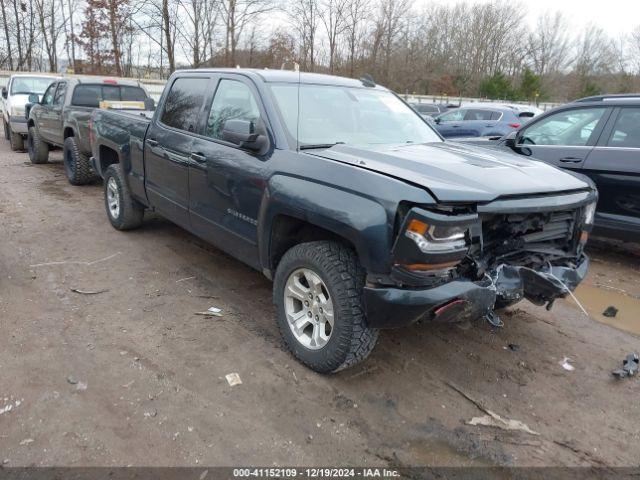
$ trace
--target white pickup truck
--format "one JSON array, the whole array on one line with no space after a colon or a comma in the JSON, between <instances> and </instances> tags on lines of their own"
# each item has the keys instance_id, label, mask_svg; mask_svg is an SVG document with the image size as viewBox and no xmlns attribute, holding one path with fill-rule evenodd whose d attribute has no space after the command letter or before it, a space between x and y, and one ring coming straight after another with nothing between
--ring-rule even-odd
<instances>
[{"instance_id":1,"label":"white pickup truck","mask_svg":"<svg viewBox=\"0 0 640 480\"><path fill-rule=\"evenodd\" d=\"M2 88L2 110L4 134L6 139L10 141L12 150L16 151L20 150L24 150L24 140L28 134L27 119L25 115L25 106L28 101L30 94L36 94L40 98L49 85L60 77L50 75L27 73L22 74L15 74L10 77L7 86Z\"/></svg>"}]
</instances>

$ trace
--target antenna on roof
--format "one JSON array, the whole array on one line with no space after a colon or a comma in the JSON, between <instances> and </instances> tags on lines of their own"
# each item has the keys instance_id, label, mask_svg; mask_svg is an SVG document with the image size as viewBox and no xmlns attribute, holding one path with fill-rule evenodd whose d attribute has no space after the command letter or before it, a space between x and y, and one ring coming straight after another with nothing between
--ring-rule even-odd
<instances>
[{"instance_id":1,"label":"antenna on roof","mask_svg":"<svg viewBox=\"0 0 640 480\"><path fill-rule=\"evenodd\" d=\"M359 78L365 87L374 87L377 85L376 84L373 78L370 74L366 74Z\"/></svg>"}]
</instances>

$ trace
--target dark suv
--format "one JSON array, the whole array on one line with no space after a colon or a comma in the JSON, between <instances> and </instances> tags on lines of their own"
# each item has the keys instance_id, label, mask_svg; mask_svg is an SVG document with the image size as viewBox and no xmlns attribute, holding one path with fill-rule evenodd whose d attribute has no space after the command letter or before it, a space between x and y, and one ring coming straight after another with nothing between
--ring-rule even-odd
<instances>
[{"instance_id":1,"label":"dark suv","mask_svg":"<svg viewBox=\"0 0 640 480\"><path fill-rule=\"evenodd\" d=\"M599 192L599 199L595 220L596 233L612 237L636 241L640 232L640 94L632 95L613 95L588 97L554 109L532 120L525 126L501 139L497 144L525 156L532 157L563 168L584 174L593 180Z\"/></svg>"}]
</instances>

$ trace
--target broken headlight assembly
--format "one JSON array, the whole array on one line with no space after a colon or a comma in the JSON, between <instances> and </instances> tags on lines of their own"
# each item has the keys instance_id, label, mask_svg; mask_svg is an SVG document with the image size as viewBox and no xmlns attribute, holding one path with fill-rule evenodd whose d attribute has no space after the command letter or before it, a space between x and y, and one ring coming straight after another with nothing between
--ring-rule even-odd
<instances>
[{"instance_id":1,"label":"broken headlight assembly","mask_svg":"<svg viewBox=\"0 0 640 480\"><path fill-rule=\"evenodd\" d=\"M413 273L444 274L457 266L466 255L470 246L470 227L478 218L476 214L451 215L414 208L409 211L404 219L393 249L394 266Z\"/></svg>"},{"instance_id":2,"label":"broken headlight assembly","mask_svg":"<svg viewBox=\"0 0 640 480\"><path fill-rule=\"evenodd\" d=\"M583 214L583 223L587 225L593 225L595 216L596 208L596 202L592 202L584 207Z\"/></svg>"},{"instance_id":3,"label":"broken headlight assembly","mask_svg":"<svg viewBox=\"0 0 640 480\"><path fill-rule=\"evenodd\" d=\"M461 226L453 226L431 225L419 220L413 219L403 234L413 240L417 246L422 252L427 254L441 252L450 252L467 249L465 236L468 228Z\"/></svg>"},{"instance_id":4,"label":"broken headlight assembly","mask_svg":"<svg viewBox=\"0 0 640 480\"><path fill-rule=\"evenodd\" d=\"M588 204L583 208L582 213L582 228L580 234L579 241L580 245L584 246L587 242L589 237L589 233L593 226L595 217L596 207L597 202L593 202Z\"/></svg>"}]
</instances>

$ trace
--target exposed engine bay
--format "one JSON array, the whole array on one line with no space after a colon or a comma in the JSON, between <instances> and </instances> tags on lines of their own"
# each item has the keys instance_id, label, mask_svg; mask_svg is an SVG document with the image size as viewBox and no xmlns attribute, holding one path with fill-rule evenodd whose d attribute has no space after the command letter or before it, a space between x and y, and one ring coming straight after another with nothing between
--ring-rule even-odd
<instances>
[{"instance_id":1,"label":"exposed engine bay","mask_svg":"<svg viewBox=\"0 0 640 480\"><path fill-rule=\"evenodd\" d=\"M546 305L549 310L556 299L570 295L587 274L589 261L583 250L590 232L595 208L595 193L584 193L533 199L506 200L478 207L476 212L466 208L453 207L449 211L412 208L404 216L394 248L394 264L390 279L404 288L425 289L420 294L425 306L431 306L419 317L442 321L459 321L476 317L484 317L493 325L501 325L496 310L526 299L537 305Z\"/></svg>"}]
</instances>

